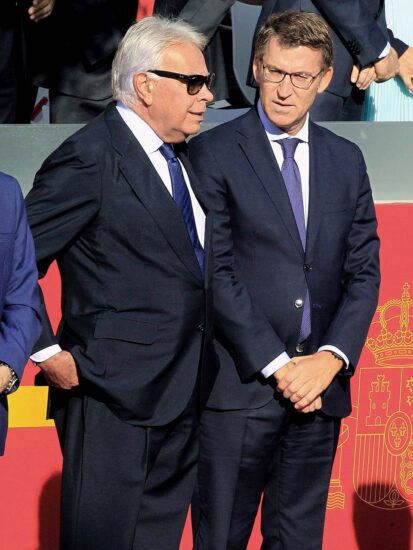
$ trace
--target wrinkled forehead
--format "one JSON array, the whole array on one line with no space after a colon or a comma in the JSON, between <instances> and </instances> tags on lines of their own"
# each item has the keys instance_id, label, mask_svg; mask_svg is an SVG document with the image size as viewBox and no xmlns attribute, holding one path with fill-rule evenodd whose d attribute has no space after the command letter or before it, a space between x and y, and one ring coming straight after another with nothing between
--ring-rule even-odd
<instances>
[{"instance_id":1,"label":"wrinkled forehead","mask_svg":"<svg viewBox=\"0 0 413 550\"><path fill-rule=\"evenodd\" d=\"M159 61L159 68L165 70L180 72L184 74L207 74L205 59L201 50L192 43L185 42L168 46L162 51Z\"/></svg>"}]
</instances>

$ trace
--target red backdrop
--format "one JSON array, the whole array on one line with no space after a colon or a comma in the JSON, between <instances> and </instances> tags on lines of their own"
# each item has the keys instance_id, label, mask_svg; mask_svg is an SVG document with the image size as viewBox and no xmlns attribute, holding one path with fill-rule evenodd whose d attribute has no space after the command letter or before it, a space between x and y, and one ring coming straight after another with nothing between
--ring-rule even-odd
<instances>
[{"instance_id":1,"label":"red backdrop","mask_svg":"<svg viewBox=\"0 0 413 550\"><path fill-rule=\"evenodd\" d=\"M413 437L412 433L413 401L413 299L413 255L411 249L413 238L413 204L395 204L377 206L381 239L382 283L379 307L371 327L368 340L352 383L353 414L343 422L330 490L323 550L372 550L407 549L413 546L410 508L413 503ZM23 386L10 400L10 428L5 457L0 459L0 485L2 492L0 550L56 550L58 546L59 493L61 458L54 428L44 420L46 396L44 389L32 387L36 368L28 364L23 381ZM52 270L43 284L49 310L56 324L59 314L58 298L60 290L56 271ZM258 518L247 550L258 550L261 544ZM191 546L190 525L188 520L180 550L189 550Z\"/></svg>"}]
</instances>

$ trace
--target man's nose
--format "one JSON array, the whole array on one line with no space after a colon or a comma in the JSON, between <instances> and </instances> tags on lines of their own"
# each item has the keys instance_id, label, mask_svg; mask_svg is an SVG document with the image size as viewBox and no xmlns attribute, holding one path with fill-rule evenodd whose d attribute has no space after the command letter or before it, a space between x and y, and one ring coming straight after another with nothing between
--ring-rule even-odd
<instances>
[{"instance_id":1,"label":"man's nose","mask_svg":"<svg viewBox=\"0 0 413 550\"><path fill-rule=\"evenodd\" d=\"M285 75L282 81L278 84L278 88L277 89L282 96L284 97L290 95L292 92L293 86L291 80L291 78L289 74L285 74Z\"/></svg>"},{"instance_id":2,"label":"man's nose","mask_svg":"<svg viewBox=\"0 0 413 550\"><path fill-rule=\"evenodd\" d=\"M198 93L198 97L200 100L205 101L209 103L213 101L214 97L213 93L207 88L206 84L204 84L201 89Z\"/></svg>"}]
</instances>

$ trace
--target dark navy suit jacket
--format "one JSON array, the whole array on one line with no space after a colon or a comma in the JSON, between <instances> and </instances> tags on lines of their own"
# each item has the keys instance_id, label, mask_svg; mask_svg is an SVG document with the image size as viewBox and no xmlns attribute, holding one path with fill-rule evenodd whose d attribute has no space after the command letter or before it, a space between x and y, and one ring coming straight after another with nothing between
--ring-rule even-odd
<instances>
[{"instance_id":1,"label":"dark navy suit jacket","mask_svg":"<svg viewBox=\"0 0 413 550\"><path fill-rule=\"evenodd\" d=\"M0 361L9 365L16 373L20 379L34 343L40 334L41 327L39 313L40 306L37 285L37 273L32 236L28 227L22 195L17 181L10 176L0 172L0 326ZM7 397L0 394L0 454L3 454L7 430Z\"/></svg>"},{"instance_id":2,"label":"dark navy suit jacket","mask_svg":"<svg viewBox=\"0 0 413 550\"><path fill-rule=\"evenodd\" d=\"M208 405L218 409L257 408L270 401L274 389L245 367L245 354L237 348L237 342L242 341L255 349L262 368L284 350L294 356L300 328L302 310L295 308L296 299L304 296L308 284L311 303L312 331L304 353L312 353L325 344L335 346L346 354L351 364L347 374L351 374L357 364L378 299L379 275L379 242L376 232L376 220L370 185L362 155L356 145L313 123L309 126L310 186L307 246L304 253L283 179L257 112L253 109L239 118L203 133L189 142L189 157L201 181L201 198L214 215L214 253L216 268L214 299L220 309L216 311L217 325L226 324L225 336L218 345L221 368ZM323 396L323 412L343 418L351 411L349 376L338 375Z\"/></svg>"},{"instance_id":3,"label":"dark navy suit jacket","mask_svg":"<svg viewBox=\"0 0 413 550\"><path fill-rule=\"evenodd\" d=\"M212 216L207 213L205 233L205 277L201 272L181 213L144 151L112 103L103 114L64 142L43 164L27 197L28 217L33 233L40 276L44 276L52 260L57 260L62 279L62 319L56 339L45 316L43 333L34 350L39 350L59 341L61 346L72 353L78 366L82 390L106 402L122 420L141 426L162 426L178 417L192 397L196 382L200 381L201 401L205 401L215 377L217 360L212 344L211 256ZM179 152L193 185L197 184L184 155Z\"/></svg>"}]
</instances>

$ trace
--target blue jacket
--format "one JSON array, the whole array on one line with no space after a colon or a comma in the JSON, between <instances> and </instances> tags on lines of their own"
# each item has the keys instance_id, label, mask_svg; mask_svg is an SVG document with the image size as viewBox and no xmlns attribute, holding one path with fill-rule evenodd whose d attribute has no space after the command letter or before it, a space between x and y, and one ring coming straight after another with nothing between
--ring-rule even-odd
<instances>
[{"instance_id":1,"label":"blue jacket","mask_svg":"<svg viewBox=\"0 0 413 550\"><path fill-rule=\"evenodd\" d=\"M0 330L0 362L7 363L16 373L20 380L33 346L41 331L37 277L33 240L27 222L23 198L17 181L12 177L0 172ZM0 394L0 454L3 454L8 424L7 397Z\"/></svg>"}]
</instances>

